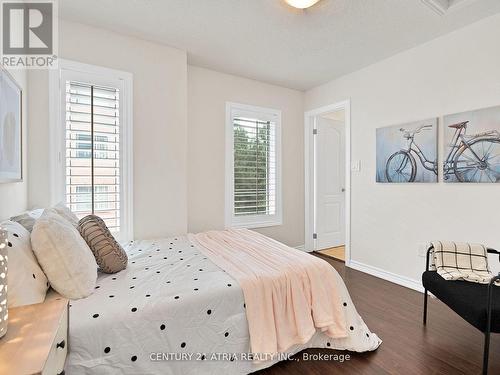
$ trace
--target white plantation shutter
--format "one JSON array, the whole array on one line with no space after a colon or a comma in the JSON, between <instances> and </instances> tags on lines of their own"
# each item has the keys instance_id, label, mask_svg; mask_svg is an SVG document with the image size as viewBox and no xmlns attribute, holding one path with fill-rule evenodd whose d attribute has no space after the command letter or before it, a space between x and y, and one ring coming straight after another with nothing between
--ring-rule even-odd
<instances>
[{"instance_id":1,"label":"white plantation shutter","mask_svg":"<svg viewBox=\"0 0 500 375\"><path fill-rule=\"evenodd\" d=\"M65 139L66 145L66 201L68 206L80 218L90 214L94 214L101 217L112 232L120 232L120 166L120 93L117 88L95 85L73 81L66 81L65 85L66 93L66 135Z\"/></svg>"},{"instance_id":2,"label":"white plantation shutter","mask_svg":"<svg viewBox=\"0 0 500 375\"><path fill-rule=\"evenodd\" d=\"M234 216L265 214L274 216L276 209L276 122L262 121L257 118L234 117L233 122L234 172Z\"/></svg>"},{"instance_id":3,"label":"white plantation shutter","mask_svg":"<svg viewBox=\"0 0 500 375\"><path fill-rule=\"evenodd\" d=\"M226 166L227 183L226 210L226 225L234 227L255 227L281 224L280 179L280 111L229 103L228 108L227 143L227 152L230 157L229 162Z\"/></svg>"}]
</instances>

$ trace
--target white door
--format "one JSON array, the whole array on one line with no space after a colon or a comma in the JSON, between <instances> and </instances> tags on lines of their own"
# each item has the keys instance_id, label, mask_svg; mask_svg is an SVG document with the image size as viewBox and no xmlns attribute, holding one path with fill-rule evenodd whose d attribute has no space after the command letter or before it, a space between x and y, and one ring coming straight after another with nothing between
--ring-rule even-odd
<instances>
[{"instance_id":1,"label":"white door","mask_svg":"<svg viewBox=\"0 0 500 375\"><path fill-rule=\"evenodd\" d=\"M316 164L315 169L316 179L316 234L317 236L315 249L318 250L345 245L345 172L344 123L341 121L318 117L316 119Z\"/></svg>"}]
</instances>

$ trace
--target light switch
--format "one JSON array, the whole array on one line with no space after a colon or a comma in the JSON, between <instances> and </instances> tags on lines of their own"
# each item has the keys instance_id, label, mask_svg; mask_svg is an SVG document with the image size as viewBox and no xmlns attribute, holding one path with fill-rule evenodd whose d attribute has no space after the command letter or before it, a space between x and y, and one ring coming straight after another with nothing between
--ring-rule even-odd
<instances>
[{"instance_id":1,"label":"light switch","mask_svg":"<svg viewBox=\"0 0 500 375\"><path fill-rule=\"evenodd\" d=\"M361 161L359 160L355 161L354 160L351 164L351 171L356 172L360 172L361 168Z\"/></svg>"}]
</instances>

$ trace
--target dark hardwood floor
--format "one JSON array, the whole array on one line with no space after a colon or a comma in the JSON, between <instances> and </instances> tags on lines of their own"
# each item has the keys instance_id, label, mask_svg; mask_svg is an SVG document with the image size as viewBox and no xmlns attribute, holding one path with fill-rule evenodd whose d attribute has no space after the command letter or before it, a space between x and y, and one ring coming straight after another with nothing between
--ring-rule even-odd
<instances>
[{"instance_id":1,"label":"dark hardwood floor","mask_svg":"<svg viewBox=\"0 0 500 375\"><path fill-rule=\"evenodd\" d=\"M294 356L300 360L281 362L268 369L258 372L259 375L328 374L454 374L481 374L484 335L463 320L446 306L435 298L429 298L428 322L426 327L422 326L423 294L346 267L343 262L320 256L334 266L343 278L358 311L372 332L376 333L383 341L377 351L366 353L349 352L351 359L342 363L331 361L302 361L302 352ZM491 341L489 374L500 374L500 334L492 334ZM306 353L333 353L326 349L307 349ZM335 352L341 354L347 352Z\"/></svg>"}]
</instances>

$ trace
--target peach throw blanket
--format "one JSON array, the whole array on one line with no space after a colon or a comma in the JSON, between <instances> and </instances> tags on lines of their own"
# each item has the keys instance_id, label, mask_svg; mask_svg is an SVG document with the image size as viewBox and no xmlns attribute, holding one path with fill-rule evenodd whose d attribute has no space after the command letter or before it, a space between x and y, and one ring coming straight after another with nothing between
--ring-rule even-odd
<instances>
[{"instance_id":1,"label":"peach throw blanket","mask_svg":"<svg viewBox=\"0 0 500 375\"><path fill-rule=\"evenodd\" d=\"M271 353L284 352L294 345L307 343L318 329L333 338L347 337L345 318L332 268L327 262L296 249L287 246L258 233L244 229L236 230L212 231L191 235L191 239L201 245L200 250L212 261L238 281L243 291L249 328L252 353Z\"/></svg>"}]
</instances>

